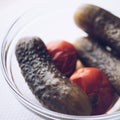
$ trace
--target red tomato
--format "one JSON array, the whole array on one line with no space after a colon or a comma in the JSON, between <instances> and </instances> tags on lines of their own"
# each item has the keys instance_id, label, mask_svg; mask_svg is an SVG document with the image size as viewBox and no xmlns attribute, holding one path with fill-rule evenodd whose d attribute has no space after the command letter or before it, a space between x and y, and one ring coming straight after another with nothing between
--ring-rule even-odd
<instances>
[{"instance_id":1,"label":"red tomato","mask_svg":"<svg viewBox=\"0 0 120 120\"><path fill-rule=\"evenodd\" d=\"M76 65L77 58L77 54L75 49L74 46L70 43L66 41L62 40L60 41L55 41L51 42L48 44L47 45L48 52L49 52L51 56L54 63L59 70L68 77L70 77L70 75L74 72Z\"/></svg>"},{"instance_id":2,"label":"red tomato","mask_svg":"<svg viewBox=\"0 0 120 120\"><path fill-rule=\"evenodd\" d=\"M96 68L95 68L83 67L85 68L81 68L76 71L75 72L70 78L70 80L77 84L79 86L86 92L89 97L92 104L93 112L92 110L92 115L97 115L105 113L110 107L112 105L115 95L114 91L109 82L107 78L104 73L100 70Z\"/></svg>"}]
</instances>

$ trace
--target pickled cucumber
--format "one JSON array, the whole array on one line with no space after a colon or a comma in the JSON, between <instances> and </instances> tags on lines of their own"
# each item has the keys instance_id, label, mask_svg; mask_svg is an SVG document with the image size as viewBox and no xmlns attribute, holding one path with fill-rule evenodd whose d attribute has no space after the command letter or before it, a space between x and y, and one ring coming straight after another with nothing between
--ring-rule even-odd
<instances>
[{"instance_id":1,"label":"pickled cucumber","mask_svg":"<svg viewBox=\"0 0 120 120\"><path fill-rule=\"evenodd\" d=\"M106 49L98 43L97 43L95 39L88 37L84 37L80 39L75 41L75 47L78 53L78 55L80 59L86 67L87 66L92 67L96 67L102 70L107 76L110 81L110 82L118 94L120 95L120 60L112 55L110 52L106 51Z\"/></svg>"},{"instance_id":2,"label":"pickled cucumber","mask_svg":"<svg viewBox=\"0 0 120 120\"><path fill-rule=\"evenodd\" d=\"M95 38L96 38L97 42L99 42L106 46L112 47L111 48L112 52L119 57L120 57L120 18L119 18L108 11L97 6L88 4L86 4L76 10L74 17L76 24L91 36Z\"/></svg>"},{"instance_id":3,"label":"pickled cucumber","mask_svg":"<svg viewBox=\"0 0 120 120\"><path fill-rule=\"evenodd\" d=\"M18 62L21 69L22 75L24 76L25 80L27 83L32 92L36 97L42 105L51 110L62 113L66 114L77 115L87 115L91 114L91 106L87 96L79 87L72 83L68 79L68 78L61 73L59 71L55 66L52 61L48 52L45 45L41 39L37 37L25 37L27 38L22 38L18 43L16 47L16 51L15 51Z\"/></svg>"}]
</instances>

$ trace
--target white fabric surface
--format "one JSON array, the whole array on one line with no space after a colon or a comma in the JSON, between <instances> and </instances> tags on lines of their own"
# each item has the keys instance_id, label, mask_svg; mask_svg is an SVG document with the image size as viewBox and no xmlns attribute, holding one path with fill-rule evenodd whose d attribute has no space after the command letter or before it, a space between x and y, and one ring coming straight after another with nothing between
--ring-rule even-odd
<instances>
[{"instance_id":1,"label":"white fabric surface","mask_svg":"<svg viewBox=\"0 0 120 120\"><path fill-rule=\"evenodd\" d=\"M5 81L2 77L1 73L0 75L0 120L42 120L42 119L28 110L19 103L14 96L9 88L9 87ZM44 6L49 4L52 3L53 5L57 4L61 4L59 3L61 0L42 0L0 0L0 39L3 39L4 35L5 32L6 34L6 30L15 19L16 18L25 11L36 5L39 6ZM119 1L117 0L83 0L82 2L84 1L90 3L89 2L89 1L93 3L97 4L101 6L106 6L107 9L114 11L114 12L116 15L120 15L119 4ZM78 7L79 5L80 0L64 0L64 4L74 4L78 3ZM103 1L106 3L104 5ZM49 3L47 2L49 1ZM118 10L119 12L117 12ZM106 4L107 3L109 4Z\"/></svg>"}]
</instances>

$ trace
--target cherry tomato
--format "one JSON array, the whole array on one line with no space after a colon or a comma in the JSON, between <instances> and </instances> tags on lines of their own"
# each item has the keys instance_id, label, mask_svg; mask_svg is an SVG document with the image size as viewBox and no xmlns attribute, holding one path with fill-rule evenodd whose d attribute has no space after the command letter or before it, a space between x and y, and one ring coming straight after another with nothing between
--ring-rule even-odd
<instances>
[{"instance_id":1,"label":"cherry tomato","mask_svg":"<svg viewBox=\"0 0 120 120\"><path fill-rule=\"evenodd\" d=\"M54 63L59 70L68 77L70 77L70 75L74 72L76 65L77 58L77 54L75 49L73 45L70 43L64 40L59 40L61 41L55 41L51 42L48 44L47 45L48 52L49 52L51 56Z\"/></svg>"},{"instance_id":2,"label":"cherry tomato","mask_svg":"<svg viewBox=\"0 0 120 120\"><path fill-rule=\"evenodd\" d=\"M93 111L92 110L92 115L97 115L105 113L110 107L112 104L115 97L115 93L106 76L102 71L96 68L86 67L82 68L81 68L74 72L72 76L70 78L71 81L75 83L83 89L87 94L90 99L92 105Z\"/></svg>"}]
</instances>

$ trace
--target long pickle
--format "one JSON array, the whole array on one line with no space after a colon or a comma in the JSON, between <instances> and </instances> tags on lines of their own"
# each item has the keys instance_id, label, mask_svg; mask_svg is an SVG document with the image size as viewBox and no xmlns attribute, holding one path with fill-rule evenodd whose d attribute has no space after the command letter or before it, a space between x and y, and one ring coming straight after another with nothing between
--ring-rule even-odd
<instances>
[{"instance_id":1,"label":"long pickle","mask_svg":"<svg viewBox=\"0 0 120 120\"><path fill-rule=\"evenodd\" d=\"M16 55L19 65L21 69L22 75L24 76L25 80L27 83L32 92L36 97L42 105L51 110L62 113L66 114L77 115L87 115L91 114L91 106L88 97L79 87L72 83L71 83L69 79L61 73L60 72L55 66L52 61L48 52L45 45L41 39L37 37L28 37L21 39L18 43L16 47Z\"/></svg>"},{"instance_id":2,"label":"long pickle","mask_svg":"<svg viewBox=\"0 0 120 120\"><path fill-rule=\"evenodd\" d=\"M84 37L80 39L75 41L75 47L78 53L78 55L81 61L82 61L85 66L96 67L102 70L107 76L110 81L110 82L118 94L120 95L120 60L112 55L112 54L102 47L103 46L98 45L100 44L94 41L97 41L92 38L88 37Z\"/></svg>"},{"instance_id":3,"label":"long pickle","mask_svg":"<svg viewBox=\"0 0 120 120\"><path fill-rule=\"evenodd\" d=\"M112 52L116 55L120 57L120 18L119 18L108 11L104 9L94 5L86 4L76 10L74 17L76 24L91 36L97 39L98 42L100 42L106 46L107 46L111 47Z\"/></svg>"}]
</instances>

